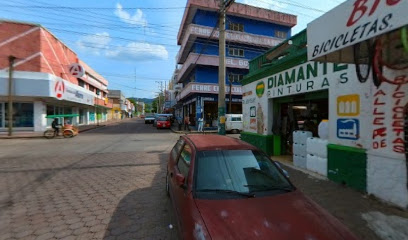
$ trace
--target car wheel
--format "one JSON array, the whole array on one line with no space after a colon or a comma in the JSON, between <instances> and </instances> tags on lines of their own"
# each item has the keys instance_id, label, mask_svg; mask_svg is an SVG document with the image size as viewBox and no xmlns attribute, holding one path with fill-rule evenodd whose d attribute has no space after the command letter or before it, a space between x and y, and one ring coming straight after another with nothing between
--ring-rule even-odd
<instances>
[{"instance_id":1,"label":"car wheel","mask_svg":"<svg viewBox=\"0 0 408 240\"><path fill-rule=\"evenodd\" d=\"M167 170L166 179L166 192L167 196L170 196L169 187L169 175Z\"/></svg>"},{"instance_id":2,"label":"car wheel","mask_svg":"<svg viewBox=\"0 0 408 240\"><path fill-rule=\"evenodd\" d=\"M239 130L235 129L234 129L230 132L234 134L240 133L239 132Z\"/></svg>"}]
</instances>

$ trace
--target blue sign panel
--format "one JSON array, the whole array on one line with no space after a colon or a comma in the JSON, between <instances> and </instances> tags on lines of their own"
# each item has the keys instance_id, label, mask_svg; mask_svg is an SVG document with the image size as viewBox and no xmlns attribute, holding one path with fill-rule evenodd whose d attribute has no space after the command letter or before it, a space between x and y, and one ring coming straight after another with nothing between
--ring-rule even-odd
<instances>
[{"instance_id":1,"label":"blue sign panel","mask_svg":"<svg viewBox=\"0 0 408 240\"><path fill-rule=\"evenodd\" d=\"M340 139L344 139L355 140L359 139L360 133L360 128L359 119L349 118L347 119L338 119L337 122L337 137Z\"/></svg>"}]
</instances>

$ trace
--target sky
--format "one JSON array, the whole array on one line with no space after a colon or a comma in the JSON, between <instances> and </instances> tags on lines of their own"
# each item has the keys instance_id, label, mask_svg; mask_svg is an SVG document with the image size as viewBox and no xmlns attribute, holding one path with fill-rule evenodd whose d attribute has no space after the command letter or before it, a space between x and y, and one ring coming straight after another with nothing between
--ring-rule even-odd
<instances>
[{"instance_id":1,"label":"sky","mask_svg":"<svg viewBox=\"0 0 408 240\"><path fill-rule=\"evenodd\" d=\"M175 58L179 49L176 39L187 0L102 0L67 0L63 1L47 0L13 0L13 1L0 1L0 17L6 19L38 23L44 26L62 41L66 45L78 54L79 58L107 79L109 83L108 89L122 90L126 97L145 98L154 98L163 86L170 81L176 66ZM292 36L306 28L307 24L344 1L345 0L308 0L307 5L300 0L235 0L237 2L291 14L297 15L298 24L292 28Z\"/></svg>"}]
</instances>

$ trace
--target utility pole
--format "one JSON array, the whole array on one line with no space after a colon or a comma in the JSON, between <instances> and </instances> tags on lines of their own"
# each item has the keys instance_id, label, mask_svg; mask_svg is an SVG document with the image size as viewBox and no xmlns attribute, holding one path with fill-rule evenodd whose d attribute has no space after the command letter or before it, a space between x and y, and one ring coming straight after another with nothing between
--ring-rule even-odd
<instances>
[{"instance_id":1,"label":"utility pole","mask_svg":"<svg viewBox=\"0 0 408 240\"><path fill-rule=\"evenodd\" d=\"M12 136L13 120L13 84L12 77L13 79L14 63L16 57L15 57L11 55L8 57L9 63L9 72L8 91L8 136Z\"/></svg>"},{"instance_id":2,"label":"utility pole","mask_svg":"<svg viewBox=\"0 0 408 240\"><path fill-rule=\"evenodd\" d=\"M218 83L219 87L218 100L218 135L225 135L225 106L226 108L225 101L225 78L226 74L225 59L225 50L226 46L225 41L225 30L226 12L228 8L235 0L220 0L220 10L219 33L219 64Z\"/></svg>"},{"instance_id":3,"label":"utility pole","mask_svg":"<svg viewBox=\"0 0 408 240\"><path fill-rule=\"evenodd\" d=\"M229 112L231 115L232 111L232 80L230 76L229 78Z\"/></svg>"}]
</instances>

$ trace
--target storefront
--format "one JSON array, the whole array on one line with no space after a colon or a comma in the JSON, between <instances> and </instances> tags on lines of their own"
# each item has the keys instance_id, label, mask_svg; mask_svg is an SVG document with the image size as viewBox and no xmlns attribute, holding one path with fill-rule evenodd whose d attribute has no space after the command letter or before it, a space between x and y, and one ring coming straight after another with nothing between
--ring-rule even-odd
<instances>
[{"instance_id":1,"label":"storefront","mask_svg":"<svg viewBox=\"0 0 408 240\"><path fill-rule=\"evenodd\" d=\"M334 176L330 171L331 165L340 164L349 166L349 172L361 172L361 176L366 182L365 191L387 201L404 208L408 208L408 168L407 159L408 145L406 139L407 126L408 80L408 46L406 9L408 9L408 1L347 1L309 24L307 29L308 43L308 60L338 63L345 62L355 64L357 83L350 88L344 89L336 89L337 97L331 101L355 103L351 112L343 111L340 104L336 110L330 113L330 121L331 129L328 150L328 177L334 181L343 181L344 177L338 174ZM357 132L355 139L344 136L345 131L338 131L344 127L351 131ZM356 171L356 165L352 167L356 158L364 159L364 164L359 167L365 171ZM335 154L341 157L347 156L344 161L334 158Z\"/></svg>"},{"instance_id":2,"label":"storefront","mask_svg":"<svg viewBox=\"0 0 408 240\"><path fill-rule=\"evenodd\" d=\"M93 122L92 117L94 113L94 94L61 78L46 73L32 72L20 72L16 71L13 80L15 86L13 96L13 130L18 131L43 131L51 125L52 119L44 118L48 115L67 114L79 114L79 116L63 119L64 122L69 122L75 125L88 124ZM0 74L0 131L6 131L8 127L8 110L7 95L8 73L4 72Z\"/></svg>"},{"instance_id":3,"label":"storefront","mask_svg":"<svg viewBox=\"0 0 408 240\"><path fill-rule=\"evenodd\" d=\"M177 97L177 101L182 103L183 116L190 116L191 125L197 125L197 119L203 116L204 120L204 127L215 128L217 127L218 111L218 92L219 90L218 85L214 84L198 83L189 83ZM231 113L239 114L242 113L242 87L237 85L235 86L233 85L231 89ZM229 108L229 103L230 99L229 94L230 89L228 85L226 88L226 105L227 113L230 113Z\"/></svg>"},{"instance_id":4,"label":"storefront","mask_svg":"<svg viewBox=\"0 0 408 240\"><path fill-rule=\"evenodd\" d=\"M329 109L335 109L330 103L330 97L340 85L344 85L346 88L351 86L355 73L354 68L346 64L337 64L313 62L306 62L287 69L277 72L272 71L270 75L243 85L243 104L244 131L243 136L247 133L257 134L260 138L264 138L268 136L273 136L275 144L266 146L268 152L277 155L293 154L293 132L298 130L303 131L310 131L314 137L317 137L317 131L319 123L325 119L329 119ZM291 61L301 63L305 55L294 57ZM279 69L279 65L273 69Z\"/></svg>"},{"instance_id":5,"label":"storefront","mask_svg":"<svg viewBox=\"0 0 408 240\"><path fill-rule=\"evenodd\" d=\"M293 154L292 160L294 165L320 174L333 181L376 196L383 200L404 208L408 208L407 147L406 134L407 130L408 80L408 41L406 34L408 21L403 10L408 8L408 1L384 1L372 6L366 1L360 3L363 7L352 1L348 1L308 25L307 40L304 31L250 62L250 72L243 82L243 105L244 131L241 135L242 139L256 145L271 155L286 155ZM316 127L321 123L327 130L327 135L316 133Z\"/></svg>"}]
</instances>

